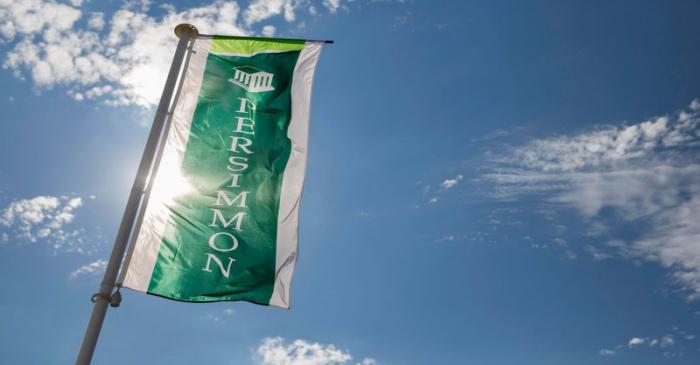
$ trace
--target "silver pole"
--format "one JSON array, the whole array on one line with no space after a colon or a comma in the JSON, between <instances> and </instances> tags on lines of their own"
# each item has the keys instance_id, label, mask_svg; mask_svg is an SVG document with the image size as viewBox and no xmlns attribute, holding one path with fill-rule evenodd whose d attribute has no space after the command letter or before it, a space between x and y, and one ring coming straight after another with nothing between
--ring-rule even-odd
<instances>
[{"instance_id":1,"label":"silver pole","mask_svg":"<svg viewBox=\"0 0 700 365\"><path fill-rule=\"evenodd\" d=\"M133 184L105 273L98 293L92 296L92 300L95 304L86 330L75 365L90 365L109 303L118 307L120 300L118 292L112 295L113 290L126 247L144 190L145 183L152 166L152 162L164 124L168 116L168 112L188 44L193 39L197 37L198 31L194 26L187 24L180 24L175 28L175 32L179 39L177 47L147 141L137 173Z\"/></svg>"}]
</instances>

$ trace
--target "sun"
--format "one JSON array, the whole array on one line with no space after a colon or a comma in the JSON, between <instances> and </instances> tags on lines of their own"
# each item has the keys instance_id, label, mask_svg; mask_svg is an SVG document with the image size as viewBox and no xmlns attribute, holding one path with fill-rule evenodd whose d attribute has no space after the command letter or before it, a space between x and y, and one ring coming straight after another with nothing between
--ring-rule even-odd
<instances>
[{"instance_id":1,"label":"sun","mask_svg":"<svg viewBox=\"0 0 700 365\"><path fill-rule=\"evenodd\" d=\"M193 193L195 189L187 177L182 174L180 159L174 156L166 154L163 158L155 173L155 178L153 181L153 185L150 189L150 203L171 205L179 197Z\"/></svg>"}]
</instances>

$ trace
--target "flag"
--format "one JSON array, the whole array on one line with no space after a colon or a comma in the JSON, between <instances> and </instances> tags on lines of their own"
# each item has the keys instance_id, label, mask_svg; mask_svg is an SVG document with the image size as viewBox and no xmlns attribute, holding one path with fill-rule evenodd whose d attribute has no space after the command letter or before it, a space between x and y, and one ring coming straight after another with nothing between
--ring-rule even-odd
<instances>
[{"instance_id":1,"label":"flag","mask_svg":"<svg viewBox=\"0 0 700 365\"><path fill-rule=\"evenodd\" d=\"M311 88L316 65L323 42L271 39L209 36L195 38L186 59L170 122L166 127L160 147L162 151L153 169L118 282L123 287L171 299L190 302L243 301L288 308L291 282L297 257L299 208L306 163Z\"/></svg>"}]
</instances>

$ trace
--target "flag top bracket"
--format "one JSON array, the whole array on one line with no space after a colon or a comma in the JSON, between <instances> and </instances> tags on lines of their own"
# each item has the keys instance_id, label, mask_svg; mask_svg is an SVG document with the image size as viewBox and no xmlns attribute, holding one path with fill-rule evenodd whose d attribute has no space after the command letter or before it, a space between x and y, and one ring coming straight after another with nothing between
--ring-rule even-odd
<instances>
[{"instance_id":1,"label":"flag top bracket","mask_svg":"<svg viewBox=\"0 0 700 365\"><path fill-rule=\"evenodd\" d=\"M215 36L207 34L200 34L198 30L194 25L187 23L181 23L175 27L174 31L177 37L180 38L185 37L193 39L199 37L206 38L210 38ZM269 40L292 41L296 41L299 39L275 38L265 38L245 36L217 36L222 38L243 39L258 39ZM332 44L335 42L332 40L305 40L303 41L320 42L326 44Z\"/></svg>"}]
</instances>

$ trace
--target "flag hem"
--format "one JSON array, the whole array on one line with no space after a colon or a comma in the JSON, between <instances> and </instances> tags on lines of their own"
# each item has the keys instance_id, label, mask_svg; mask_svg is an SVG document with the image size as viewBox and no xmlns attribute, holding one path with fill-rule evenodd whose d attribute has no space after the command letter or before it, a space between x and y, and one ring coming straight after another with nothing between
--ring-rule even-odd
<instances>
[{"instance_id":1,"label":"flag hem","mask_svg":"<svg viewBox=\"0 0 700 365\"><path fill-rule=\"evenodd\" d=\"M283 176L279 203L276 248L275 282L269 305L287 309L290 305L290 287L298 254L298 232L299 210L306 168L311 94L315 69L323 44L322 42L306 42L304 47L301 51L293 72L291 100L292 104L292 112L288 129L287 136L291 142L291 152Z\"/></svg>"}]
</instances>

